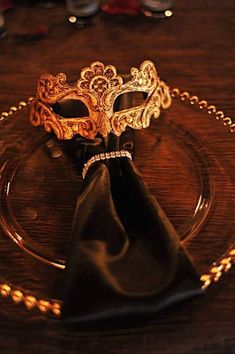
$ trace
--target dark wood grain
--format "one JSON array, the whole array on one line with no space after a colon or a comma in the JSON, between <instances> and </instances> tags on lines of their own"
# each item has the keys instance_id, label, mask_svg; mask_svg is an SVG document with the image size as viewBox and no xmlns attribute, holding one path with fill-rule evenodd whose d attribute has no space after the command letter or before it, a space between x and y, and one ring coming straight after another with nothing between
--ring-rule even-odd
<instances>
[{"instance_id":1,"label":"dark wood grain","mask_svg":"<svg viewBox=\"0 0 235 354\"><path fill-rule=\"evenodd\" d=\"M190 2L185 0L178 0L176 4L174 16L167 20L156 22L140 16L135 18L101 16L91 25L79 31L66 22L66 10L62 4L52 9L38 9L27 7L16 7L6 15L8 33L6 37L0 40L0 110L4 111L10 106L34 93L38 77L45 72L53 73L66 72L71 82L78 77L80 69L97 60L117 66L120 72L127 72L131 66L138 66L144 59L152 59L156 64L161 77L171 85L188 90L216 105L231 117L235 117L235 92L234 88L235 54L234 38L235 34L234 0L217 1L211 0ZM154 353L205 354L235 354L235 294L234 269L202 297L182 304L161 313L153 320L133 328L90 332L65 327L55 320L46 318L35 311L29 312L20 306L16 306L7 300L0 299L0 354L20 353L25 354L33 353L126 354ZM173 130L176 135L176 149L185 141L194 141L191 150L194 156L202 144L208 154L209 167L204 164L202 168L212 174L216 196L215 207L210 214L210 219L192 241L186 244L201 273L228 246L235 229L233 196L235 179L234 136L201 112L177 103L164 116L159 126L154 123L151 130L137 133L136 162L149 186L178 230L185 224L189 217L197 196L197 176L192 163L183 149L175 150L179 161L173 158L174 148L170 139ZM52 247L55 252L64 249L71 222L76 196L73 192L80 180L71 170L69 175L59 175L55 164L50 174L44 176L48 182L46 186L36 174L34 187L27 185L27 173L35 174L40 160L42 168L50 165L50 160L39 153L30 159L30 171L22 171L17 183L25 186L14 191L13 199L18 206L18 216L29 231L32 224L26 222L33 209L23 209L26 202L38 199L42 201L49 195L51 202L45 203L41 213L48 216L44 223L35 222L34 238L42 245ZM49 296L60 296L63 274L22 253L1 230L0 235L0 278L7 279L24 287ZM49 35L42 40L31 42L20 42L15 34L32 32L40 25L49 24ZM34 137L33 129L26 124L27 112L18 116L16 135L23 134ZM62 189L64 178L68 183L66 192L71 203L66 203L63 194L55 192ZM1 139L7 141L8 126L1 130ZM22 150L24 144L19 142ZM181 134L177 133L182 126Z\"/></svg>"}]
</instances>

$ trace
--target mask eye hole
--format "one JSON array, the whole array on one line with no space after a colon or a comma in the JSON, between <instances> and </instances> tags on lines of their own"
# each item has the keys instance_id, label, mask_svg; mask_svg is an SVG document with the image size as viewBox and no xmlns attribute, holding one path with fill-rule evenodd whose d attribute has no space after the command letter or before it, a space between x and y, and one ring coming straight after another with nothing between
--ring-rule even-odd
<instances>
[{"instance_id":1,"label":"mask eye hole","mask_svg":"<svg viewBox=\"0 0 235 354\"><path fill-rule=\"evenodd\" d=\"M145 101L147 97L147 93L143 92L139 92L135 91L137 92L130 92L119 95L114 102L113 111L116 112L126 109L134 108L134 107L142 105Z\"/></svg>"},{"instance_id":2,"label":"mask eye hole","mask_svg":"<svg viewBox=\"0 0 235 354\"><path fill-rule=\"evenodd\" d=\"M58 102L52 106L53 111L63 117L66 118L88 117L89 116L89 112L86 106L82 101L74 99L65 99Z\"/></svg>"}]
</instances>

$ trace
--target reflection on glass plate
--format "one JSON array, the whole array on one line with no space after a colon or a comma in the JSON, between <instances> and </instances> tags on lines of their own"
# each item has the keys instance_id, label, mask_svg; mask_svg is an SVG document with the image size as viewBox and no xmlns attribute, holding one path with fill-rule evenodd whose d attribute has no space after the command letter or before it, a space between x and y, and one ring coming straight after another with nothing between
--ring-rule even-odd
<instances>
[{"instance_id":1,"label":"reflection on glass plate","mask_svg":"<svg viewBox=\"0 0 235 354\"><path fill-rule=\"evenodd\" d=\"M190 107L177 106L177 110L172 109L162 117L151 124L151 128L137 132L134 161L142 173L146 182L177 230L182 241L200 262L206 264L196 249L211 247L212 261L216 258L220 248L230 242L231 229L234 225L234 221L228 222L228 214L235 210L231 191L233 191L231 156L227 154L225 159L222 152L228 148L227 142L232 141L231 136L224 128L201 112L195 112ZM11 237L19 246L32 255L45 262L59 268L65 268L65 255L77 198L82 180L77 168L71 161L63 149L63 144L58 143L54 137L48 135L42 130L31 127L27 121L27 110L2 123L0 162L1 178L0 182L1 216L0 222L4 233ZM216 139L221 141L220 145L212 143Z\"/></svg>"}]
</instances>

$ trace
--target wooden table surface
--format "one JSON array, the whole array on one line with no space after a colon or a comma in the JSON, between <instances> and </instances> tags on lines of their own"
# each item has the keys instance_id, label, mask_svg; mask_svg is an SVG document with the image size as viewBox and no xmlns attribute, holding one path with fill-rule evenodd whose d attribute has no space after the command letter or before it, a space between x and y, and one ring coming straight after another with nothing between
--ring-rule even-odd
<instances>
[{"instance_id":1,"label":"wooden table surface","mask_svg":"<svg viewBox=\"0 0 235 354\"><path fill-rule=\"evenodd\" d=\"M20 100L34 94L38 77L45 72L53 73L66 72L71 82L78 77L80 69L97 60L114 65L122 72L128 72L131 66L138 66L144 59L150 59L156 63L160 76L172 87L180 87L206 99L220 108L229 116L235 117L235 92L234 88L235 68L235 4L233 0L216 1L212 0L199 0L190 2L186 0L177 0L174 15L166 20L156 21L140 16L135 18L99 16L94 23L79 31L66 21L66 8L61 4L51 9L17 6L6 14L7 35L0 40L0 110L3 111ZM7 299L0 299L0 354L20 353L25 354L34 353L125 354L156 353L203 354L228 354L235 353L235 295L234 268L221 281L203 296L180 304L159 314L155 319L132 328L123 328L98 331L88 331L65 327L51 318L46 318L35 311L30 312L20 305L16 306ZM225 138L225 130L210 130L210 123L197 126L194 119L200 119L200 112L195 113L188 108L181 108L177 105L172 109L172 117L186 114L190 125L190 118L195 124L191 127L204 142L207 136L213 140L216 153L222 162L216 171L223 171L227 183L226 188L220 180L216 181L217 208L214 215L216 226L212 231L207 231L205 241L212 240L206 244L196 237L191 249L194 253L195 260L203 267L223 251L229 242L224 230L231 235L235 232L233 203L235 176L235 168L233 134ZM60 277L59 273L25 254L0 230L0 278L9 280L24 287L53 296L55 285ZM181 221L187 219L187 208L194 193L182 185L182 190L186 195L180 208L179 191L173 191L171 201L166 187L173 176L173 169L170 164L175 168L176 163L171 161L164 167L162 175L165 182L160 183L153 178L151 165L144 167L145 155L148 151L145 145L151 144L151 135L148 133L139 139L137 162L152 190L160 200L176 228L180 228ZM36 40L22 39L21 35L35 32L38 26L49 25L49 33L44 39ZM51 245L55 240L56 236L49 240L50 223L46 221L42 226L38 225L37 233L43 233L45 243ZM27 190L34 190L26 185L23 193L16 196L16 200L23 208L27 199ZM65 232L69 231L68 221L65 228L57 235L62 238ZM7 130L2 129L0 138L6 139ZM57 201L63 204L64 196L57 196ZM57 186L63 187L63 181L58 177ZM69 209L67 217L72 215ZM72 195L71 190L66 191Z\"/></svg>"}]
</instances>

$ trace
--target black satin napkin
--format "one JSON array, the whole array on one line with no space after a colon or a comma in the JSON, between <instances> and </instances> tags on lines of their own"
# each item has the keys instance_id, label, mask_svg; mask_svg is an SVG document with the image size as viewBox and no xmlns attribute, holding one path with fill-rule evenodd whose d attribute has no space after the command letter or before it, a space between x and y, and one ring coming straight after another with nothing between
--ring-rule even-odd
<instances>
[{"instance_id":1,"label":"black satin napkin","mask_svg":"<svg viewBox=\"0 0 235 354\"><path fill-rule=\"evenodd\" d=\"M66 279L62 312L62 319L68 323L91 324L109 321L113 323L125 319L145 319L172 304L200 293L200 279L187 253L181 244L179 237L157 201L146 186L142 177L131 160L123 157L106 161L100 161L93 164L90 168L84 181L78 198L66 264ZM124 148L119 139L110 138L106 147L107 151Z\"/></svg>"}]
</instances>

